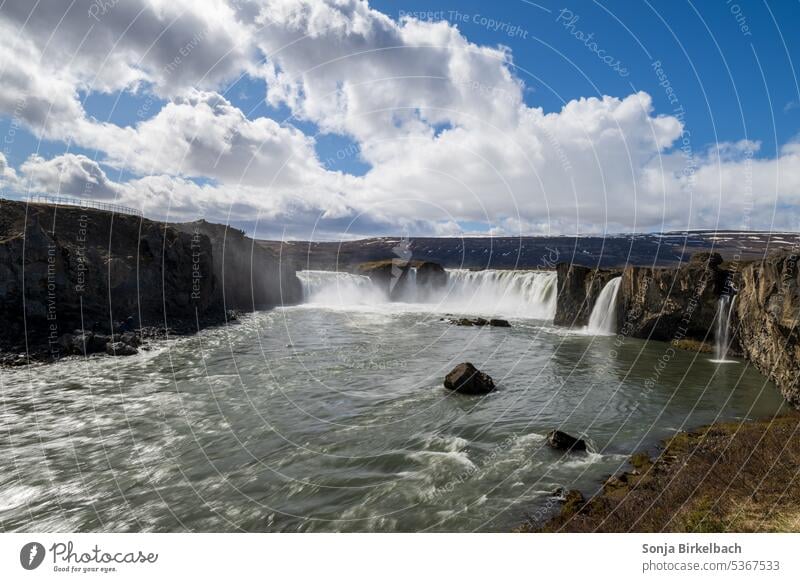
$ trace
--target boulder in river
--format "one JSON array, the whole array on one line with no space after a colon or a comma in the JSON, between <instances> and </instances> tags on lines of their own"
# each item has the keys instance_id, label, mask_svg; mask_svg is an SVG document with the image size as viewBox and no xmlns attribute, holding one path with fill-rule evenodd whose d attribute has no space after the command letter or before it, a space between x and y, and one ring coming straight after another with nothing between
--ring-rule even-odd
<instances>
[{"instance_id":1,"label":"boulder in river","mask_svg":"<svg viewBox=\"0 0 800 582\"><path fill-rule=\"evenodd\" d=\"M458 365L444 378L444 386L448 389L464 394L476 395L489 393L495 389L494 383L491 377L487 374L478 370L473 364L466 362Z\"/></svg>"},{"instance_id":2,"label":"boulder in river","mask_svg":"<svg viewBox=\"0 0 800 582\"><path fill-rule=\"evenodd\" d=\"M128 356L135 355L139 352L137 348L131 345L121 342L109 342L106 346L106 354L113 356Z\"/></svg>"},{"instance_id":3,"label":"boulder in river","mask_svg":"<svg viewBox=\"0 0 800 582\"><path fill-rule=\"evenodd\" d=\"M573 451L586 451L587 447L586 442L582 439L577 438L559 430L552 430L547 436L547 443L550 447L561 450Z\"/></svg>"},{"instance_id":4,"label":"boulder in river","mask_svg":"<svg viewBox=\"0 0 800 582\"><path fill-rule=\"evenodd\" d=\"M510 323L507 320L503 319L494 318L489 320L489 325L493 327L511 327Z\"/></svg>"}]
</instances>

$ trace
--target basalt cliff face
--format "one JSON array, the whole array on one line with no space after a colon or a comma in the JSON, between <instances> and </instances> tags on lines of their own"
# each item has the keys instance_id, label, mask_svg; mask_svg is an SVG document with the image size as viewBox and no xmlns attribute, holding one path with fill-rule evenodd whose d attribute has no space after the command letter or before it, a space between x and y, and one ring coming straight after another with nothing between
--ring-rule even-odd
<instances>
[{"instance_id":1,"label":"basalt cliff face","mask_svg":"<svg viewBox=\"0 0 800 582\"><path fill-rule=\"evenodd\" d=\"M227 309L245 310L301 300L300 284L294 272L281 272L273 255L262 248L252 253L245 236L231 237L224 251L217 238L214 224L184 229L132 216L72 206L56 206L0 200L0 310L3 324L0 328L0 351L26 353L38 358L73 352L64 340L77 330L108 335L119 331L119 322L131 318L135 327L167 328L180 332L191 332L202 326L223 321Z\"/></svg>"},{"instance_id":2,"label":"basalt cliff face","mask_svg":"<svg viewBox=\"0 0 800 582\"><path fill-rule=\"evenodd\" d=\"M298 303L302 300L302 288L293 266L284 261L271 250L259 245L241 231L225 225L210 223L204 220L175 225L180 230L194 236L200 235L210 239L213 256L213 272L217 283L212 299L216 309L248 311Z\"/></svg>"},{"instance_id":3,"label":"basalt cliff face","mask_svg":"<svg viewBox=\"0 0 800 582\"><path fill-rule=\"evenodd\" d=\"M556 313L554 319L554 325L579 327L587 325L594 305L603 288L611 279L620 275L620 270L610 270L598 269L572 264L562 263L557 266L558 289Z\"/></svg>"},{"instance_id":4,"label":"basalt cliff face","mask_svg":"<svg viewBox=\"0 0 800 582\"><path fill-rule=\"evenodd\" d=\"M688 340L700 347L714 342L720 297L727 293L734 294L730 325L731 354L746 357L761 372L775 382L786 399L795 406L800 406L800 336L797 328L800 317L800 278L797 255L787 252L778 252L765 259L740 265L724 263L719 255L712 253L698 253L686 264L677 268L658 268L629 266L623 269L617 300L618 333L630 337L672 342L676 347ZM598 281L614 276L612 271L602 272L577 266L559 265L557 269L559 294L554 322L558 325L581 326L585 324L600 288Z\"/></svg>"},{"instance_id":5,"label":"basalt cliff face","mask_svg":"<svg viewBox=\"0 0 800 582\"><path fill-rule=\"evenodd\" d=\"M734 303L735 320L732 325L744 355L754 364L757 369L776 383L787 400L795 406L800 406L800 386L797 381L800 374L800 338L797 333L800 314L800 276L797 265L798 256L793 254L772 255L762 262L749 264L742 269L739 279L739 290Z\"/></svg>"},{"instance_id":6,"label":"basalt cliff face","mask_svg":"<svg viewBox=\"0 0 800 582\"><path fill-rule=\"evenodd\" d=\"M0 346L22 350L49 345L51 352L55 347L54 341L63 334L79 329L111 331L114 322L133 316L140 325L177 327L189 324L210 308L214 291L211 245L207 236L193 237L151 221L94 210L0 201L0 309L4 313L0 339Z\"/></svg>"},{"instance_id":7,"label":"basalt cliff face","mask_svg":"<svg viewBox=\"0 0 800 582\"><path fill-rule=\"evenodd\" d=\"M618 327L633 337L669 341L676 341L684 338L705 341L713 338L714 325L719 299L731 274L720 266L722 261L718 254L700 253L692 258L689 263L677 268L626 267L623 271L618 298Z\"/></svg>"}]
</instances>

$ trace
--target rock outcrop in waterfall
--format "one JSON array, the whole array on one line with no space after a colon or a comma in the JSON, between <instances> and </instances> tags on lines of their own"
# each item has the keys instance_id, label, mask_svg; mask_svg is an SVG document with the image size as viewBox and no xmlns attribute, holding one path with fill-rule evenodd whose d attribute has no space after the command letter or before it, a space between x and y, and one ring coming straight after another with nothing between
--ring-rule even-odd
<instances>
[{"instance_id":1,"label":"rock outcrop in waterfall","mask_svg":"<svg viewBox=\"0 0 800 582\"><path fill-rule=\"evenodd\" d=\"M605 285L612 279L620 275L622 271L615 269L598 269L566 263L559 263L557 269L558 291L554 325L582 327L587 325L596 301Z\"/></svg>"}]
</instances>

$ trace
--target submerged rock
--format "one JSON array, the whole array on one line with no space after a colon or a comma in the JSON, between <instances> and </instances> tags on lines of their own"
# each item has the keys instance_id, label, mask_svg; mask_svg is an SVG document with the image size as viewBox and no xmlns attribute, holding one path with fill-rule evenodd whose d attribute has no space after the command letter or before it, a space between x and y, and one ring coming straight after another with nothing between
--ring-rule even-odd
<instances>
[{"instance_id":1,"label":"submerged rock","mask_svg":"<svg viewBox=\"0 0 800 582\"><path fill-rule=\"evenodd\" d=\"M130 356L138 354L138 349L131 345L121 342L109 342L106 346L106 354L113 356Z\"/></svg>"},{"instance_id":2,"label":"submerged rock","mask_svg":"<svg viewBox=\"0 0 800 582\"><path fill-rule=\"evenodd\" d=\"M460 326L474 326L481 327L485 326L498 327L511 327L511 324L507 320L494 318L492 319L487 319L480 317L474 318L459 318L450 320L450 323Z\"/></svg>"},{"instance_id":3,"label":"submerged rock","mask_svg":"<svg viewBox=\"0 0 800 582\"><path fill-rule=\"evenodd\" d=\"M561 450L574 451L586 451L587 447L586 442L582 439L577 438L558 430L552 430L547 436L547 443L550 447Z\"/></svg>"},{"instance_id":4,"label":"submerged rock","mask_svg":"<svg viewBox=\"0 0 800 582\"><path fill-rule=\"evenodd\" d=\"M444 386L448 389L464 394L476 395L489 393L495 389L494 383L491 377L485 373L480 371L472 363L466 362L458 365L444 378Z\"/></svg>"}]
</instances>

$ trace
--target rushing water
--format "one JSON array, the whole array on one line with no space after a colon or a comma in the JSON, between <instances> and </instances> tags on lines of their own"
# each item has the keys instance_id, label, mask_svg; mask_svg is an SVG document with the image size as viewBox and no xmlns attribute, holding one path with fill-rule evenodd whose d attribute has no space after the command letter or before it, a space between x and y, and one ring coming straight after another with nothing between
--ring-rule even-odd
<instances>
[{"instance_id":1,"label":"rushing water","mask_svg":"<svg viewBox=\"0 0 800 582\"><path fill-rule=\"evenodd\" d=\"M782 405L776 389L747 365L720 367L689 352L670 352L668 344L607 336L594 337L553 327L546 319L511 314L508 310L549 315L548 276L458 272L446 292L430 304L386 303L365 281L349 276L302 274L311 304L248 315L236 323L170 342L131 358L71 359L52 365L0 371L2 439L0 443L0 526L3 530L56 531L336 531L509 530L529 516L541 517L558 506L551 494L558 486L595 492L606 475L625 468L626 457L677 431L718 420L773 415ZM494 377L499 389L485 397L467 397L444 391L441 378L460 361L470 361ZM513 328L458 327L443 321L442 313L460 308L509 315ZM564 455L545 446L544 435L554 427L589 438L593 453Z\"/></svg>"},{"instance_id":2,"label":"rushing water","mask_svg":"<svg viewBox=\"0 0 800 582\"><path fill-rule=\"evenodd\" d=\"M735 363L738 361L727 359L727 354L730 344L730 335L729 333L731 316L735 301L735 297L728 294L724 294L719 297L716 320L715 341L715 359L711 362L720 364L729 363Z\"/></svg>"},{"instance_id":3,"label":"rushing water","mask_svg":"<svg viewBox=\"0 0 800 582\"><path fill-rule=\"evenodd\" d=\"M617 329L617 297L621 281L621 277L615 277L608 281L599 295L591 313L588 325L588 332L598 335L612 335L616 333Z\"/></svg>"}]
</instances>

